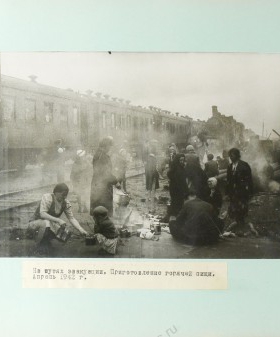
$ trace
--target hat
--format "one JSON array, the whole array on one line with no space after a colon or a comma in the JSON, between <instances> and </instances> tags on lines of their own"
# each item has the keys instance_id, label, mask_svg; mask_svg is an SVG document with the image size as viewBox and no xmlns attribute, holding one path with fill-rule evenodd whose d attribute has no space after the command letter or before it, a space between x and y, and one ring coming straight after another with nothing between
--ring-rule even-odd
<instances>
[{"instance_id":1,"label":"hat","mask_svg":"<svg viewBox=\"0 0 280 337\"><path fill-rule=\"evenodd\" d=\"M108 212L108 211L105 207L101 206L97 206L99 207L94 208L93 213L94 216L107 216Z\"/></svg>"},{"instance_id":2,"label":"hat","mask_svg":"<svg viewBox=\"0 0 280 337\"><path fill-rule=\"evenodd\" d=\"M84 156L86 152L83 150L77 150L76 154L77 152L77 156L82 157Z\"/></svg>"},{"instance_id":3,"label":"hat","mask_svg":"<svg viewBox=\"0 0 280 337\"><path fill-rule=\"evenodd\" d=\"M192 145L188 145L186 148L186 151L194 151L194 147Z\"/></svg>"}]
</instances>

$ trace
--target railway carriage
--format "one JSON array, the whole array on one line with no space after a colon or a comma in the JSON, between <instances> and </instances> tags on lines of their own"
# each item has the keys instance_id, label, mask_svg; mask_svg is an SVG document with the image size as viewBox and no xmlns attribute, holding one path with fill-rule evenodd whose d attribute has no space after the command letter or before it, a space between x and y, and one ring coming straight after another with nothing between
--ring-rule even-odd
<instances>
[{"instance_id":1,"label":"railway carriage","mask_svg":"<svg viewBox=\"0 0 280 337\"><path fill-rule=\"evenodd\" d=\"M1 82L1 127L3 144L4 160L2 164L5 168L14 168L19 169L24 167L28 163L35 163L38 156L42 150L51 147L56 139L62 139L67 148L79 147L85 141L87 128L89 124L94 124L94 120L89 112L93 105L88 105L81 95L70 90L64 90L40 84L32 77L30 82L2 75Z\"/></svg>"},{"instance_id":2,"label":"railway carriage","mask_svg":"<svg viewBox=\"0 0 280 337\"><path fill-rule=\"evenodd\" d=\"M200 141L199 135L203 133L205 137L216 137L220 141L226 139L229 143L229 138L242 139L244 130L244 126L234 120L230 120L229 127L224 127L225 121L231 119L217 112L217 107L212 107L213 116L207 122L193 119L187 116L179 116L179 112L174 114L169 111L150 106L146 108L132 105L130 101L100 93L94 93L90 90L85 94L81 94L70 89L61 89L37 83L35 76L31 76L29 81L1 75L1 109L0 130L1 144L0 169L14 169L21 170L28 164L37 163L39 154L53 146L55 140L62 139L64 145L67 149L66 153L71 157L76 149L83 147L89 151L95 150L101 137L110 135L114 137L117 146L121 146L125 140L135 152L140 153L144 140L156 139L163 150L169 143L176 143L181 150L187 143Z\"/></svg>"}]
</instances>

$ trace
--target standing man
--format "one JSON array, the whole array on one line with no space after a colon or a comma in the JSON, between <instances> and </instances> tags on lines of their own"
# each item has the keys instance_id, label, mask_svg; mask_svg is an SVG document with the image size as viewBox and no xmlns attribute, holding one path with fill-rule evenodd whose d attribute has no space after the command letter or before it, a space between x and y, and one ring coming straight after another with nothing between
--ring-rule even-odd
<instances>
[{"instance_id":1,"label":"standing man","mask_svg":"<svg viewBox=\"0 0 280 337\"><path fill-rule=\"evenodd\" d=\"M228 210L229 216L235 221L231 224L229 229L235 229L235 232L239 233L243 235L245 228L245 218L248 214L248 205L250 196L253 191L253 185L252 178L251 169L248 163L240 159L241 157L239 149L235 148L229 149L229 156L232 163L228 166L227 173L227 193L229 197L230 202ZM256 234L257 233L252 224L249 225L250 230Z\"/></svg>"}]
</instances>

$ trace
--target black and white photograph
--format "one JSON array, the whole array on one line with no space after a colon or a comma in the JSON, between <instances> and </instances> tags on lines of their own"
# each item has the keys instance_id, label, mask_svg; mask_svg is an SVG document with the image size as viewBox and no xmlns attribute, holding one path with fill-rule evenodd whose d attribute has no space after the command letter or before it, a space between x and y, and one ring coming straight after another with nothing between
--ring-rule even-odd
<instances>
[{"instance_id":1,"label":"black and white photograph","mask_svg":"<svg viewBox=\"0 0 280 337\"><path fill-rule=\"evenodd\" d=\"M0 257L79 258L216 259L271 259L280 257L280 58L280 54L236 53L127 53L110 51L106 52L1 52L0 112Z\"/></svg>"}]
</instances>

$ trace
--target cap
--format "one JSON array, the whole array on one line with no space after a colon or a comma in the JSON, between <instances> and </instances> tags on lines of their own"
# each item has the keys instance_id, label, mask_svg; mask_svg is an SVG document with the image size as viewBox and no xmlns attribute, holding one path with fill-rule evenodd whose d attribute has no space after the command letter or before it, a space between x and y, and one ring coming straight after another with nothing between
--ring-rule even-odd
<instances>
[{"instance_id":1,"label":"cap","mask_svg":"<svg viewBox=\"0 0 280 337\"><path fill-rule=\"evenodd\" d=\"M83 150L77 150L76 154L77 152L77 156L82 157L84 156L86 152Z\"/></svg>"},{"instance_id":2,"label":"cap","mask_svg":"<svg viewBox=\"0 0 280 337\"><path fill-rule=\"evenodd\" d=\"M108 210L104 207L103 206L99 206L95 208L94 207L93 214L95 216L106 216L108 214Z\"/></svg>"}]
</instances>

